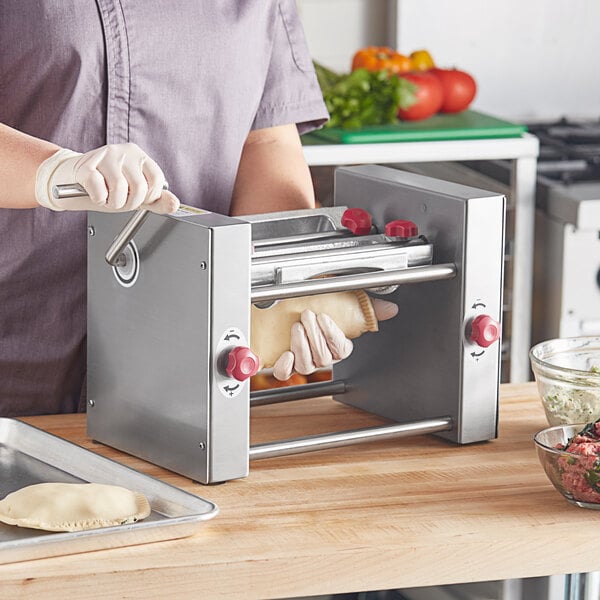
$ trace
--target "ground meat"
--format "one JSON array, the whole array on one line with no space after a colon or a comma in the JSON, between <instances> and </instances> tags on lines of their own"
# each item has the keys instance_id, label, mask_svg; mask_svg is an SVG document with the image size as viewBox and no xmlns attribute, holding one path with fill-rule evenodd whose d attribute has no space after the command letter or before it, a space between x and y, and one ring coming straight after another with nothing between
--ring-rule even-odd
<instances>
[{"instance_id":1,"label":"ground meat","mask_svg":"<svg viewBox=\"0 0 600 600\"><path fill-rule=\"evenodd\" d=\"M562 484L567 492L577 501L595 503L600 503L600 421L589 424L580 432L570 439L568 443L558 449L569 452L571 456L561 455L558 461Z\"/></svg>"}]
</instances>

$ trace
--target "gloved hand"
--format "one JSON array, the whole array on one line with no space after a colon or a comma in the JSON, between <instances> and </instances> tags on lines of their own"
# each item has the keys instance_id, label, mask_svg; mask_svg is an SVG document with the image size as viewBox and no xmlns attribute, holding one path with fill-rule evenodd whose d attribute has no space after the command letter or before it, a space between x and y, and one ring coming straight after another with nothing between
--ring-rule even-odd
<instances>
[{"instance_id":1,"label":"gloved hand","mask_svg":"<svg viewBox=\"0 0 600 600\"><path fill-rule=\"evenodd\" d=\"M304 375L314 372L317 368L329 366L335 362L347 358L353 350L353 343L327 314L320 313L316 315L313 311L307 309L303 311L300 317L300 321L293 324L291 329L290 350L283 353L275 363L273 367L273 374L275 378L284 381L290 378L294 371ZM398 306L394 303L376 298L370 298L377 322L395 317L398 311Z\"/></svg>"},{"instance_id":2,"label":"gloved hand","mask_svg":"<svg viewBox=\"0 0 600 600\"><path fill-rule=\"evenodd\" d=\"M105 212L125 212L141 208L162 214L175 212L179 206L179 201L175 195L163 189L165 178L159 166L135 144L131 143L107 145L82 154L66 149L61 149L43 162L37 170L35 192L37 201L40 205L55 211L74 210L89 210ZM52 193L53 185L79 183L89 195L75 198L55 199Z\"/></svg>"}]
</instances>

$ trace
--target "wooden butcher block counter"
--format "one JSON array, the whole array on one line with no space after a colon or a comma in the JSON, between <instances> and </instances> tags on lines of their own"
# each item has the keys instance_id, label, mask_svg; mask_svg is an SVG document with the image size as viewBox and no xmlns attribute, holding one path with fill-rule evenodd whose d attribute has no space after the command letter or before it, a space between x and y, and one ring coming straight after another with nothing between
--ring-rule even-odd
<instances>
[{"instance_id":1,"label":"wooden butcher block counter","mask_svg":"<svg viewBox=\"0 0 600 600\"><path fill-rule=\"evenodd\" d=\"M600 570L600 512L578 508L567 503L551 486L537 460L531 436L546 425L534 383L502 386L498 440L459 447L430 435L379 442L252 462L249 478L206 487L95 443L85 436L85 416L73 415L29 418L25 421L211 500L220 507L220 514L200 526L197 534L184 539L0 565L0 598L19 598L279 598L535 576ZM253 443L307 434L373 425L382 422L326 398L253 408L251 426Z\"/></svg>"}]
</instances>

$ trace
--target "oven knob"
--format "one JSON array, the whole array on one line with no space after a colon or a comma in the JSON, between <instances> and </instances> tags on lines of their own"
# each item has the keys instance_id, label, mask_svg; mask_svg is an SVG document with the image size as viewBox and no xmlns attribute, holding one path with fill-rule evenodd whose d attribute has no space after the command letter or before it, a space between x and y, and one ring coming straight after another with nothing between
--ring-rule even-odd
<instances>
[{"instance_id":1,"label":"oven knob","mask_svg":"<svg viewBox=\"0 0 600 600\"><path fill-rule=\"evenodd\" d=\"M258 372L259 368L259 359L249 348L242 346L238 346L229 351L228 356L228 362L225 370L228 376L240 381L244 381Z\"/></svg>"},{"instance_id":2,"label":"oven knob","mask_svg":"<svg viewBox=\"0 0 600 600\"><path fill-rule=\"evenodd\" d=\"M371 232L372 224L371 215L366 210L358 208L351 208L345 210L341 218L341 224L350 230L354 235L366 235Z\"/></svg>"},{"instance_id":3,"label":"oven knob","mask_svg":"<svg viewBox=\"0 0 600 600\"><path fill-rule=\"evenodd\" d=\"M406 238L418 237L418 227L414 222L407 220L393 220L395 221L388 222L385 227L385 235L389 237Z\"/></svg>"},{"instance_id":4,"label":"oven knob","mask_svg":"<svg viewBox=\"0 0 600 600\"><path fill-rule=\"evenodd\" d=\"M479 315L472 320L471 327L470 340L481 347L487 348L489 346L500 338L500 324L488 315Z\"/></svg>"}]
</instances>

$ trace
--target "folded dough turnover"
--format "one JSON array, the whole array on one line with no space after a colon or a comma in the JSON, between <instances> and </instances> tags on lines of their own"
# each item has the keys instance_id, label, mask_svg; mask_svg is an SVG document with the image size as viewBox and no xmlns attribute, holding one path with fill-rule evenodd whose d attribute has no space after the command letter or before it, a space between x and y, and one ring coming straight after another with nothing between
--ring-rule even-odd
<instances>
[{"instance_id":1,"label":"folded dough turnover","mask_svg":"<svg viewBox=\"0 0 600 600\"><path fill-rule=\"evenodd\" d=\"M91 483L42 483L25 487L7 495L0 503L0 521L12 525L50 531L77 531L133 523L148 516L151 511L149 503L143 494L119 486Z\"/></svg>"},{"instance_id":2,"label":"folded dough turnover","mask_svg":"<svg viewBox=\"0 0 600 600\"><path fill-rule=\"evenodd\" d=\"M263 309L251 306L251 349L259 357L261 368L268 368L273 366L282 353L290 349L290 336L292 323L300 321L300 315L307 308L316 314L323 313L331 317L349 339L353 339L368 331L378 331L378 323L370 298L363 290L340 292L281 300L269 308Z\"/></svg>"}]
</instances>

